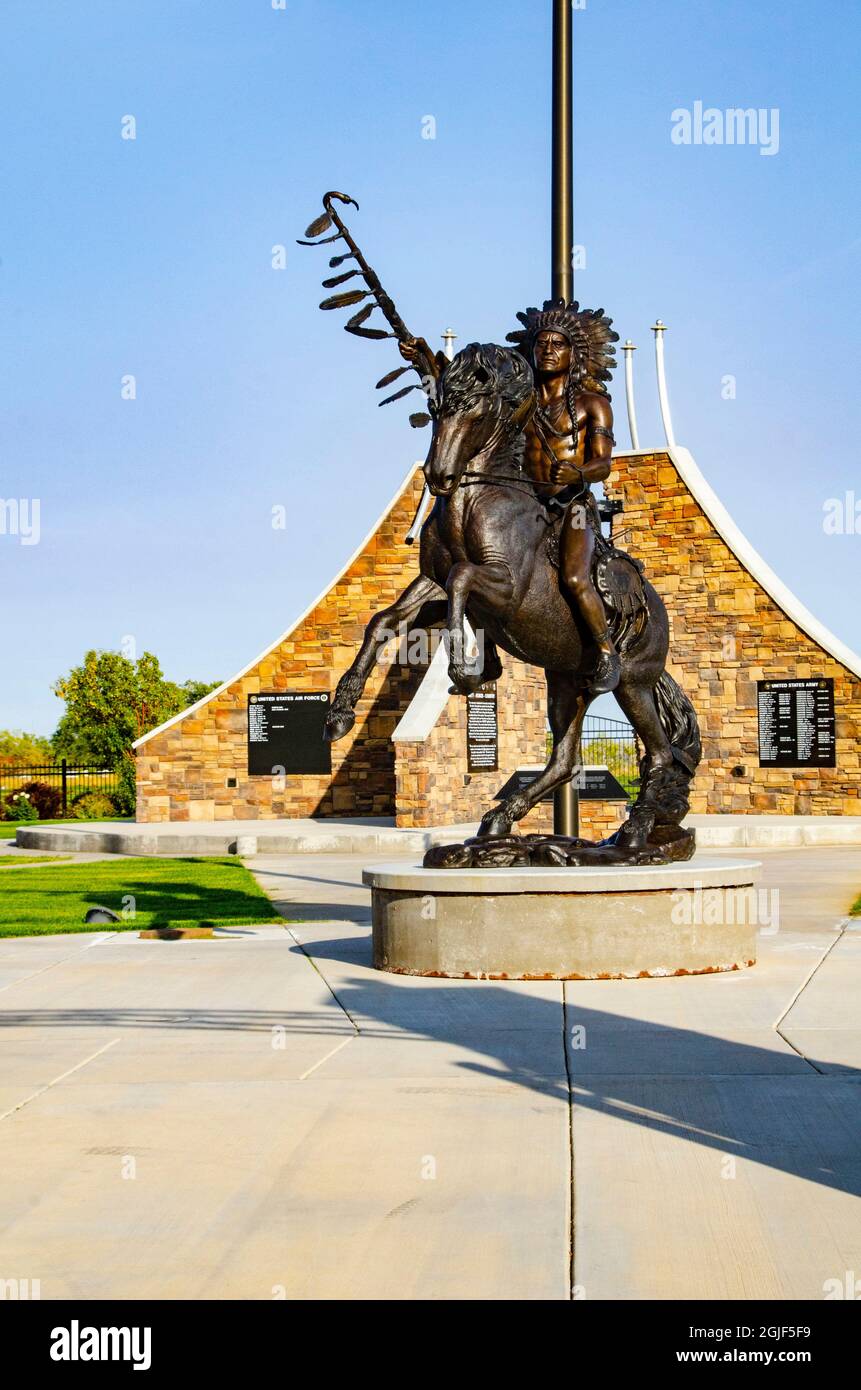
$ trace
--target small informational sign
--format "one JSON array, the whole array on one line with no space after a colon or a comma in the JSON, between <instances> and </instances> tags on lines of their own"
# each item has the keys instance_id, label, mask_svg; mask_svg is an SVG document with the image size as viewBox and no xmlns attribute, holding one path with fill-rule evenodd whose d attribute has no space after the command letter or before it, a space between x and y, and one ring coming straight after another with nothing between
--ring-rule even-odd
<instances>
[{"instance_id":1,"label":"small informational sign","mask_svg":"<svg viewBox=\"0 0 861 1390\"><path fill-rule=\"evenodd\" d=\"M836 767L834 684L832 678L758 680L758 716L759 758L761 767Z\"/></svg>"},{"instance_id":2,"label":"small informational sign","mask_svg":"<svg viewBox=\"0 0 861 1390\"><path fill-rule=\"evenodd\" d=\"M582 800L630 801L632 797L621 785L606 765L591 765L581 769L580 773L572 780ZM496 795L495 800L501 800L529 786L540 774L543 769L521 769L514 773ZM541 800L548 802L553 801L553 793L549 792Z\"/></svg>"},{"instance_id":3,"label":"small informational sign","mask_svg":"<svg viewBox=\"0 0 861 1390\"><path fill-rule=\"evenodd\" d=\"M278 692L248 695L247 707L248 773L252 776L271 776L281 774L331 774L331 745L324 740L324 727L330 704L330 694L318 692Z\"/></svg>"},{"instance_id":4,"label":"small informational sign","mask_svg":"<svg viewBox=\"0 0 861 1390\"><path fill-rule=\"evenodd\" d=\"M498 771L498 729L496 684L489 684L467 696L467 744L468 772Z\"/></svg>"},{"instance_id":5,"label":"small informational sign","mask_svg":"<svg viewBox=\"0 0 861 1390\"><path fill-rule=\"evenodd\" d=\"M573 779L581 800L628 801L632 798L605 764L582 767L580 774Z\"/></svg>"}]
</instances>

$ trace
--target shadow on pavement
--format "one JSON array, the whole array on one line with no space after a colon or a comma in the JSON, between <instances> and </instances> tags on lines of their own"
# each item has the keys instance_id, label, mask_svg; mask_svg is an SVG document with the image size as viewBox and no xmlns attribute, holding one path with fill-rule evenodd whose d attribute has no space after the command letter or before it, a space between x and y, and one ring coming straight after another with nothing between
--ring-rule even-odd
<instances>
[{"instance_id":1,"label":"shadow on pavement","mask_svg":"<svg viewBox=\"0 0 861 1390\"><path fill-rule=\"evenodd\" d=\"M445 1068L521 1086L579 1108L604 1112L627 1124L640 1126L848 1193L861 1196L861 1071L831 1064L826 1076L776 1041L774 1049L714 1036L692 1029L635 1020L579 1003L562 1007L559 999L482 982L404 981L376 973L338 981L326 1017L315 1011L210 1007L0 1009L0 1028L89 1028L265 1033L277 1026L290 1034L342 1034L347 1016L357 1025L361 1039L429 1042L464 1048L466 1058L448 1057ZM370 964L370 941L366 936L347 943L339 939L313 943L314 959L339 959L355 966ZM574 1027L584 1030L585 1047L562 1046ZM614 1071L614 1059L622 1054L625 1062Z\"/></svg>"}]
</instances>

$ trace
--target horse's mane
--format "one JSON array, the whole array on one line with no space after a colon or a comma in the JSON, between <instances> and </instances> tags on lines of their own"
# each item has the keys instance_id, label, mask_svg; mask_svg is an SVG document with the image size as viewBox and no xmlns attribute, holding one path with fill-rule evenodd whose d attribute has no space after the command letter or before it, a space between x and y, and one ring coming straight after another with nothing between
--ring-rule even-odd
<instances>
[{"instance_id":1,"label":"horse's mane","mask_svg":"<svg viewBox=\"0 0 861 1390\"><path fill-rule=\"evenodd\" d=\"M494 344L481 344L476 342L470 344L455 356L444 372L441 383L443 401L455 399L467 408L483 395L499 395L506 404L513 409L523 404L533 393L534 388L532 371L522 355L516 351Z\"/></svg>"}]
</instances>

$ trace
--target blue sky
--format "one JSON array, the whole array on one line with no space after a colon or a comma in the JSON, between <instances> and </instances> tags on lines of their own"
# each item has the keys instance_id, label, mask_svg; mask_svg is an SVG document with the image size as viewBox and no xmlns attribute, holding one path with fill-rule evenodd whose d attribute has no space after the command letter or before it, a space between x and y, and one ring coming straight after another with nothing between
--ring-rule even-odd
<instances>
[{"instance_id":1,"label":"blue sky","mask_svg":"<svg viewBox=\"0 0 861 1390\"><path fill-rule=\"evenodd\" d=\"M360 540L428 439L407 425L408 403L377 411L373 382L398 361L391 345L357 341L317 309L326 256L294 245L327 188L345 189L363 204L353 228L411 328L434 341L450 321L464 342L504 339L517 310L549 293L549 0L437 0L429 7L388 0L288 0L281 11L266 0L5 1L0 103L3 210L0 233L3 498L40 498L40 544L0 534L3 624L0 726L50 733L62 709L49 686L92 646L117 649L125 636L157 654L171 678L226 678L272 641L323 586ZM588 256L574 288L586 305L603 305L636 344L641 443L660 444L649 324L663 317L675 429L744 531L796 594L851 647L861 648L857 587L861 534L825 534L823 504L858 486L859 234L857 75L861 12L851 1L747 0L590 0L575 13L576 237ZM779 153L769 157L750 146L673 144L671 113L695 105L779 109ZM615 404L625 445L624 386L617 375ZM135 375L137 399L121 399L121 378ZM287 246L286 270L272 269L271 248ZM136 117L136 140L120 138L125 115ZM286 507L286 528L272 530L272 506ZM436 139L421 138L426 115L436 118ZM722 380L736 377L736 399L723 399Z\"/></svg>"}]
</instances>

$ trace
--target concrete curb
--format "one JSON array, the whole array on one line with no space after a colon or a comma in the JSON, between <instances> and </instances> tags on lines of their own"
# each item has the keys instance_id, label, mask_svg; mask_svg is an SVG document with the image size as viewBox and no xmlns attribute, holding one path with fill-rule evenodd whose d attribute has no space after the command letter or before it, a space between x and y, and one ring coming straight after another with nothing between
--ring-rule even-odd
<instances>
[{"instance_id":1,"label":"concrete curb","mask_svg":"<svg viewBox=\"0 0 861 1390\"><path fill-rule=\"evenodd\" d=\"M159 833L148 826L144 834L132 827L123 832L66 830L60 827L39 829L28 827L17 832L15 845L22 848L57 850L68 852L101 852L137 856L228 855L247 852L242 844L250 838L256 840L256 855L333 854L378 854L382 851L422 853L432 845L449 842L474 832L475 827L456 827L425 831L385 830L363 832L347 831L311 835L258 829L254 838L228 830L223 833Z\"/></svg>"},{"instance_id":2,"label":"concrete curb","mask_svg":"<svg viewBox=\"0 0 861 1390\"><path fill-rule=\"evenodd\" d=\"M387 825L301 822L290 828L290 822L264 821L187 824L143 825L110 823L74 826L19 827L15 842L17 847L75 853L88 852L146 856L165 856L251 854L250 841L256 841L256 855L354 854L373 855L387 852L419 854L434 845L454 842L475 833L475 824L409 830ZM708 816L690 816L685 824L696 829L698 850L719 850L840 846L861 846L861 817L763 816Z\"/></svg>"}]
</instances>

